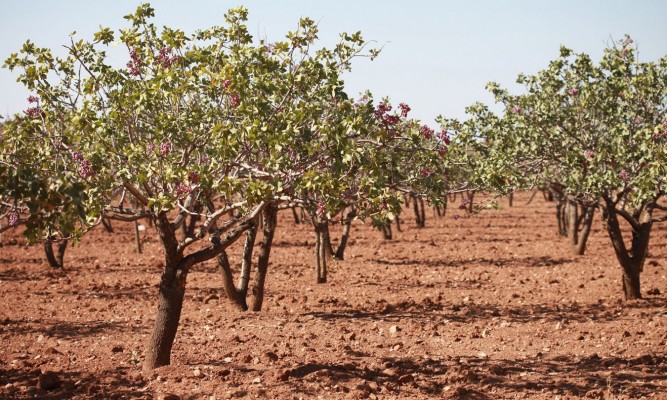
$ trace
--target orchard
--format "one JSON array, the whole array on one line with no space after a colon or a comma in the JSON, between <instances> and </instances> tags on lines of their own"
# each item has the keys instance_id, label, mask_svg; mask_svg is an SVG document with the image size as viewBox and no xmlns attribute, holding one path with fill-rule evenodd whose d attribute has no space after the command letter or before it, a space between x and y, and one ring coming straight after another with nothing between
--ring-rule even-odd
<instances>
[{"instance_id":1,"label":"orchard","mask_svg":"<svg viewBox=\"0 0 667 400\"><path fill-rule=\"evenodd\" d=\"M498 105L472 104L465 120L440 116L438 128L413 118L412 106L366 93L350 94L343 79L359 64L383 55L359 33L343 33L332 49L320 45L318 24L302 17L280 42L252 37L247 8L230 9L221 25L190 32L155 24L155 9L145 3L127 16L124 30L102 28L90 38L69 37L64 57L29 41L3 63L30 92L23 112L3 120L0 134L0 280L2 288L0 398L415 398L488 399L527 395L531 398L658 398L667 391L665 271L667 202L667 58L641 63L631 37L610 44L599 62L563 46L558 57L535 75L519 75L522 93L513 93L492 82L488 86ZM107 55L120 46L127 56L121 65Z\"/></svg>"}]
</instances>

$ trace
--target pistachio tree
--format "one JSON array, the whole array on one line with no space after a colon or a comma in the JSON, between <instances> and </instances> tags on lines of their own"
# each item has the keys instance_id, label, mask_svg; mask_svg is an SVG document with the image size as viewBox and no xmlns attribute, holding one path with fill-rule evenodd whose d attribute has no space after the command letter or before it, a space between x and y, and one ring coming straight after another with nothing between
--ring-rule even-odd
<instances>
[{"instance_id":1,"label":"pistachio tree","mask_svg":"<svg viewBox=\"0 0 667 400\"><path fill-rule=\"evenodd\" d=\"M561 48L560 56L535 75L520 75L517 81L525 87L525 93L514 95L492 82L488 87L505 109L502 116L495 115L481 104L474 107L476 117L465 137L469 146L482 154L477 177L490 186L506 191L521 187L538 187L546 183L567 198L568 202L585 207L583 216L570 213L570 228L576 230L577 221L592 219L592 208L599 208L614 250L622 270L622 283L626 300L641 298L640 275L647 255L652 224L667 219L656 211L666 209L660 202L667 190L667 118L667 57L654 62L639 62L631 39L627 37L623 41L615 43L606 50L598 65L587 54L575 54L567 48ZM626 243L619 219L625 221L630 232L631 242ZM571 242L581 247L581 240L574 237ZM584 239L588 233L589 227L582 232Z\"/></svg>"}]
</instances>

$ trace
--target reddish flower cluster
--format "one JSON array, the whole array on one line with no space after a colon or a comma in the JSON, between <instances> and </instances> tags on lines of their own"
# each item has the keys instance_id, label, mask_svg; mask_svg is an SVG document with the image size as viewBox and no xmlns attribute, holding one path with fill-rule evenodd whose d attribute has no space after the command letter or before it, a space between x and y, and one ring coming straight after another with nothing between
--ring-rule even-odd
<instances>
[{"instance_id":1,"label":"reddish flower cluster","mask_svg":"<svg viewBox=\"0 0 667 400\"><path fill-rule=\"evenodd\" d=\"M92 168L91 164L88 160L84 160L80 162L80 165L78 171L79 176L83 179L86 179L94 176L95 172Z\"/></svg>"},{"instance_id":2,"label":"reddish flower cluster","mask_svg":"<svg viewBox=\"0 0 667 400\"><path fill-rule=\"evenodd\" d=\"M446 145L449 145L451 141L446 129L443 129L442 131L437 134L438 139Z\"/></svg>"},{"instance_id":3,"label":"reddish flower cluster","mask_svg":"<svg viewBox=\"0 0 667 400\"><path fill-rule=\"evenodd\" d=\"M151 154L154 153L155 149L155 145L153 143L149 143L146 149L147 154Z\"/></svg>"},{"instance_id":4,"label":"reddish flower cluster","mask_svg":"<svg viewBox=\"0 0 667 400\"><path fill-rule=\"evenodd\" d=\"M399 106L399 108L401 112L401 117L406 118L411 110L411 109L408 105L404 103L400 103Z\"/></svg>"},{"instance_id":5,"label":"reddish flower cluster","mask_svg":"<svg viewBox=\"0 0 667 400\"><path fill-rule=\"evenodd\" d=\"M427 177L433 174L433 172L428 168L424 168L420 171L422 176Z\"/></svg>"},{"instance_id":6,"label":"reddish flower cluster","mask_svg":"<svg viewBox=\"0 0 667 400\"><path fill-rule=\"evenodd\" d=\"M231 94L230 96L229 94L229 106L232 107L238 107L240 104L240 100L239 96L235 94Z\"/></svg>"},{"instance_id":7,"label":"reddish flower cluster","mask_svg":"<svg viewBox=\"0 0 667 400\"><path fill-rule=\"evenodd\" d=\"M127 66L129 70L130 75L135 77L140 75L141 71L142 60L135 49L134 49L130 51L130 56L131 60L127 63Z\"/></svg>"},{"instance_id":8,"label":"reddish flower cluster","mask_svg":"<svg viewBox=\"0 0 667 400\"><path fill-rule=\"evenodd\" d=\"M35 96L32 95L28 97L28 102L31 103L37 103L39 102L39 98Z\"/></svg>"},{"instance_id":9,"label":"reddish flower cluster","mask_svg":"<svg viewBox=\"0 0 667 400\"><path fill-rule=\"evenodd\" d=\"M572 96L576 96L579 92L579 90L575 88L573 88L568 90L568 94Z\"/></svg>"},{"instance_id":10,"label":"reddish flower cluster","mask_svg":"<svg viewBox=\"0 0 667 400\"><path fill-rule=\"evenodd\" d=\"M196 172L191 172L188 177L188 179L191 183L196 184L200 182L200 177L198 173Z\"/></svg>"},{"instance_id":11,"label":"reddish flower cluster","mask_svg":"<svg viewBox=\"0 0 667 400\"><path fill-rule=\"evenodd\" d=\"M512 112L515 114L521 114L522 110L520 107L516 106L512 109Z\"/></svg>"},{"instance_id":12,"label":"reddish flower cluster","mask_svg":"<svg viewBox=\"0 0 667 400\"><path fill-rule=\"evenodd\" d=\"M630 173L627 171L621 171L619 174L619 176L622 180L627 181L630 179Z\"/></svg>"},{"instance_id":13,"label":"reddish flower cluster","mask_svg":"<svg viewBox=\"0 0 667 400\"><path fill-rule=\"evenodd\" d=\"M192 191L190 185L184 183L180 183L174 188L175 194L179 197L188 194Z\"/></svg>"},{"instance_id":14,"label":"reddish flower cluster","mask_svg":"<svg viewBox=\"0 0 667 400\"><path fill-rule=\"evenodd\" d=\"M584 152L584 156L589 159L594 157L595 156L595 152L594 151L589 149Z\"/></svg>"},{"instance_id":15,"label":"reddish flower cluster","mask_svg":"<svg viewBox=\"0 0 667 400\"><path fill-rule=\"evenodd\" d=\"M95 173L90 162L84 159L83 155L79 152L75 151L70 152L72 158L77 165L78 163L78 174L82 179L86 179L92 177Z\"/></svg>"},{"instance_id":16,"label":"reddish flower cluster","mask_svg":"<svg viewBox=\"0 0 667 400\"><path fill-rule=\"evenodd\" d=\"M73 160L78 163L80 163L83 161L84 161L83 155L79 152L75 151L71 151L71 155Z\"/></svg>"},{"instance_id":17,"label":"reddish flower cluster","mask_svg":"<svg viewBox=\"0 0 667 400\"><path fill-rule=\"evenodd\" d=\"M222 85L223 89L227 90L231 85L232 83L233 82L229 79L225 79L227 80L224 80Z\"/></svg>"},{"instance_id":18,"label":"reddish flower cluster","mask_svg":"<svg viewBox=\"0 0 667 400\"><path fill-rule=\"evenodd\" d=\"M431 128L426 125L423 125L420 130L421 133L424 138L428 140L429 139L434 136L435 131Z\"/></svg>"},{"instance_id":19,"label":"reddish flower cluster","mask_svg":"<svg viewBox=\"0 0 667 400\"><path fill-rule=\"evenodd\" d=\"M26 116L33 118L46 116L42 108L38 106L33 107L29 108L25 111Z\"/></svg>"},{"instance_id":20,"label":"reddish flower cluster","mask_svg":"<svg viewBox=\"0 0 667 400\"><path fill-rule=\"evenodd\" d=\"M161 66L165 68L169 68L179 60L179 55L172 55L172 49L168 47L160 49L157 61Z\"/></svg>"},{"instance_id":21,"label":"reddish flower cluster","mask_svg":"<svg viewBox=\"0 0 667 400\"><path fill-rule=\"evenodd\" d=\"M381 119L385 114L392 110L392 106L388 104L384 103L380 103L377 107L374 113L374 114L377 119Z\"/></svg>"},{"instance_id":22,"label":"reddish flower cluster","mask_svg":"<svg viewBox=\"0 0 667 400\"><path fill-rule=\"evenodd\" d=\"M199 163L204 165L208 164L210 160L208 156L205 154L201 154L200 156Z\"/></svg>"},{"instance_id":23,"label":"reddish flower cluster","mask_svg":"<svg viewBox=\"0 0 667 400\"><path fill-rule=\"evenodd\" d=\"M8 225L11 227L18 225L19 221L20 221L19 214L15 211L11 211L8 215Z\"/></svg>"},{"instance_id":24,"label":"reddish flower cluster","mask_svg":"<svg viewBox=\"0 0 667 400\"><path fill-rule=\"evenodd\" d=\"M160 154L162 155L166 155L170 154L171 150L172 150L172 146L170 142L164 142L160 144Z\"/></svg>"}]
</instances>

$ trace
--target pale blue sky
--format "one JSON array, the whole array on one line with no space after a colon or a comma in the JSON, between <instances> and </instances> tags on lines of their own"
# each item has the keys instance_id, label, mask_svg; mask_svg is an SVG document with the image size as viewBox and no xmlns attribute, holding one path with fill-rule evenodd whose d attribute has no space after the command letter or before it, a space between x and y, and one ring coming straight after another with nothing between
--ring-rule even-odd
<instances>
[{"instance_id":1,"label":"pale blue sky","mask_svg":"<svg viewBox=\"0 0 667 400\"><path fill-rule=\"evenodd\" d=\"M534 73L556 57L561 44L598 58L611 37L618 39L628 32L639 46L641 60L653 61L667 54L667 0L482 0L456 1L440 0L386 1L339 0L335 1L293 0L253 1L153 0L157 25L167 25L188 31L223 23L223 15L228 8L243 4L250 9L249 28L254 35L277 41L295 26L300 16L307 16L319 22L321 42L330 47L338 40L338 33L361 31L366 39L377 41L384 49L380 57L373 62L363 59L357 60L351 75L346 77L348 92L353 95L368 88L376 97L389 96L394 103L405 102L412 106L414 116L430 124L438 114L462 118L465 106L477 101L492 102L484 89L486 83L493 80L510 87L520 72ZM100 24L116 29L126 26L122 16L132 12L141 1L32 0L28 1L2 0L0 6L0 58L4 61L10 53L18 51L25 40L29 39L38 45L55 48L67 43L69 33L76 30L81 38L90 38ZM28 93L15 81L16 75L3 68L0 72L0 115L11 114L26 109Z\"/></svg>"}]
</instances>

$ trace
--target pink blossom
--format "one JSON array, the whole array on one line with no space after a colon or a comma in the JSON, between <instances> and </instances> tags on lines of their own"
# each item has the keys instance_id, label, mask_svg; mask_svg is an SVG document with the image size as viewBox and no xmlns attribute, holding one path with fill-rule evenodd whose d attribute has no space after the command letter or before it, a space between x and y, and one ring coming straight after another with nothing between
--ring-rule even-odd
<instances>
[{"instance_id":1,"label":"pink blossom","mask_svg":"<svg viewBox=\"0 0 667 400\"><path fill-rule=\"evenodd\" d=\"M595 156L595 152L592 150L589 149L584 152L584 156L589 159L594 157Z\"/></svg>"},{"instance_id":2,"label":"pink blossom","mask_svg":"<svg viewBox=\"0 0 667 400\"><path fill-rule=\"evenodd\" d=\"M28 102L31 103L37 103L39 102L39 98L35 96L32 95L28 97Z\"/></svg>"},{"instance_id":3,"label":"pink blossom","mask_svg":"<svg viewBox=\"0 0 667 400\"><path fill-rule=\"evenodd\" d=\"M238 107L240 104L240 99L238 95L234 94L233 94L229 96L229 105L232 107Z\"/></svg>"},{"instance_id":4,"label":"pink blossom","mask_svg":"<svg viewBox=\"0 0 667 400\"><path fill-rule=\"evenodd\" d=\"M411 109L408 105L404 103L400 103L399 106L399 108L401 112L401 117L406 118Z\"/></svg>"},{"instance_id":5,"label":"pink blossom","mask_svg":"<svg viewBox=\"0 0 667 400\"><path fill-rule=\"evenodd\" d=\"M568 94L571 94L569 95L574 96L578 94L579 92L579 90L575 88L573 88L568 90Z\"/></svg>"},{"instance_id":6,"label":"pink blossom","mask_svg":"<svg viewBox=\"0 0 667 400\"><path fill-rule=\"evenodd\" d=\"M619 173L619 176L622 180L627 181L629 180L631 176L629 172L624 170Z\"/></svg>"},{"instance_id":7,"label":"pink blossom","mask_svg":"<svg viewBox=\"0 0 667 400\"><path fill-rule=\"evenodd\" d=\"M78 170L78 174L82 179L86 179L94 176L95 173L89 161L85 160L84 160L80 162L80 166Z\"/></svg>"},{"instance_id":8,"label":"pink blossom","mask_svg":"<svg viewBox=\"0 0 667 400\"><path fill-rule=\"evenodd\" d=\"M164 142L160 144L160 152L162 155L166 155L170 154L171 150L172 150L172 146L170 142Z\"/></svg>"},{"instance_id":9,"label":"pink blossom","mask_svg":"<svg viewBox=\"0 0 667 400\"><path fill-rule=\"evenodd\" d=\"M191 172L188 177L188 179L191 183L196 184L200 182L200 177L198 173L196 172Z\"/></svg>"},{"instance_id":10,"label":"pink blossom","mask_svg":"<svg viewBox=\"0 0 667 400\"><path fill-rule=\"evenodd\" d=\"M428 140L429 138L430 140L434 133L434 130L431 128L425 125L423 125L420 130L421 133L424 138Z\"/></svg>"},{"instance_id":11,"label":"pink blossom","mask_svg":"<svg viewBox=\"0 0 667 400\"><path fill-rule=\"evenodd\" d=\"M190 193L191 189L190 185L183 183L179 183L175 188L175 194L179 197Z\"/></svg>"},{"instance_id":12,"label":"pink blossom","mask_svg":"<svg viewBox=\"0 0 667 400\"><path fill-rule=\"evenodd\" d=\"M11 227L18 225L18 224L20 220L19 215L16 211L12 210L8 215L8 225Z\"/></svg>"},{"instance_id":13,"label":"pink blossom","mask_svg":"<svg viewBox=\"0 0 667 400\"><path fill-rule=\"evenodd\" d=\"M29 117L33 118L38 117L43 117L45 114L42 108L38 106L33 107L29 108L25 111L25 114Z\"/></svg>"},{"instance_id":14,"label":"pink blossom","mask_svg":"<svg viewBox=\"0 0 667 400\"><path fill-rule=\"evenodd\" d=\"M227 80L224 80L222 86L224 90L225 88L225 90L229 88L229 87L232 83L233 82L229 79L225 79Z\"/></svg>"},{"instance_id":15,"label":"pink blossom","mask_svg":"<svg viewBox=\"0 0 667 400\"><path fill-rule=\"evenodd\" d=\"M516 106L512 109L512 112L515 114L521 114L522 110L520 107Z\"/></svg>"}]
</instances>

